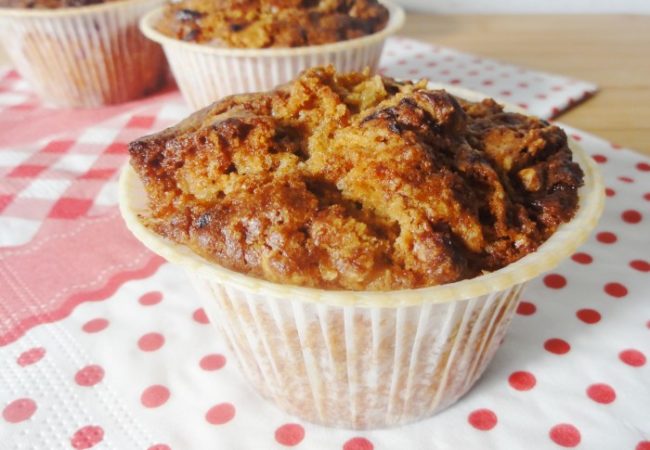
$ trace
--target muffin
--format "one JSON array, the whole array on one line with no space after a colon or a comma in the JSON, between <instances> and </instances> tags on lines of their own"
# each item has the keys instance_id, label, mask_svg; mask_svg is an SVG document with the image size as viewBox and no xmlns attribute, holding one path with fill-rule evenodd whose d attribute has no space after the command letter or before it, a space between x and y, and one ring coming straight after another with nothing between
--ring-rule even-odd
<instances>
[{"instance_id":1,"label":"muffin","mask_svg":"<svg viewBox=\"0 0 650 450\"><path fill-rule=\"evenodd\" d=\"M297 47L332 43L362 37L382 30L386 25L389 14L388 10L376 0L356 0L351 2L343 0L182 0L168 5L158 26L159 30L166 35L185 41L237 48Z\"/></svg>"},{"instance_id":2,"label":"muffin","mask_svg":"<svg viewBox=\"0 0 650 450\"><path fill-rule=\"evenodd\" d=\"M368 0L345 1L341 0L181 0L151 12L140 22L143 33L151 39L162 44L177 82L185 98L192 107L199 108L231 94L269 90L294 78L300 71L314 66L331 64L341 71L358 71L368 67L375 72L386 37L400 29L404 20L404 10L386 1Z\"/></svg>"},{"instance_id":3,"label":"muffin","mask_svg":"<svg viewBox=\"0 0 650 450\"><path fill-rule=\"evenodd\" d=\"M145 96L160 87L165 78L166 66L164 55L160 46L145 38L138 29L138 20L146 12L160 4L162 0L0 0L0 38L19 73L29 81L41 97L60 106L88 108L120 103Z\"/></svg>"},{"instance_id":4,"label":"muffin","mask_svg":"<svg viewBox=\"0 0 650 450\"><path fill-rule=\"evenodd\" d=\"M130 143L131 164L121 179L121 207L128 226L148 247L187 268L205 303L205 310L222 332L246 375L259 392L293 415L318 423L349 428L371 428L398 425L427 417L453 403L474 384L499 346L526 282L570 254L595 225L603 204L602 183L593 164L571 143L561 129L542 120L506 111L493 100L470 101L441 90L428 89L426 81L401 82L364 73L339 74L331 67L309 69L292 82L271 92L232 96L199 111L176 126Z\"/></svg>"}]
</instances>

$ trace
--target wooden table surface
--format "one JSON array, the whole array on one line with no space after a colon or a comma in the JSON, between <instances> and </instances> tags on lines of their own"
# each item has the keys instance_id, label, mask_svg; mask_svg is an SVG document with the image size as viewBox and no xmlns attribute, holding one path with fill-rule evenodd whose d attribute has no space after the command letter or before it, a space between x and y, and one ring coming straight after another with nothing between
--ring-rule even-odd
<instances>
[{"instance_id":1,"label":"wooden table surface","mask_svg":"<svg viewBox=\"0 0 650 450\"><path fill-rule=\"evenodd\" d=\"M535 69L556 73L596 83L601 89L594 97L560 116L558 120L638 151L650 155L650 16L610 15L459 15L437 16L411 13L401 34L425 41Z\"/></svg>"},{"instance_id":2,"label":"wooden table surface","mask_svg":"<svg viewBox=\"0 0 650 450\"><path fill-rule=\"evenodd\" d=\"M650 16L612 15L435 15L410 13L401 34L410 37L509 62L527 67L565 75L599 84L600 92L594 97L561 116L560 121L601 136L614 142L650 155ZM5 60L0 49L0 63Z\"/></svg>"}]
</instances>

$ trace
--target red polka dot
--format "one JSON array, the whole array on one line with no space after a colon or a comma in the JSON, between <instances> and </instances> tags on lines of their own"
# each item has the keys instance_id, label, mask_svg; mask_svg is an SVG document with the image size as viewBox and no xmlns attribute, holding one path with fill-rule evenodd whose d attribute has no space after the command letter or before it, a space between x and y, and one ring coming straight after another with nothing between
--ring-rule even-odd
<instances>
[{"instance_id":1,"label":"red polka dot","mask_svg":"<svg viewBox=\"0 0 650 450\"><path fill-rule=\"evenodd\" d=\"M356 437L347 441L343 446L343 450L373 450L374 446L368 439L361 437Z\"/></svg>"},{"instance_id":2,"label":"red polka dot","mask_svg":"<svg viewBox=\"0 0 650 450\"><path fill-rule=\"evenodd\" d=\"M646 358L644 354L638 350L632 349L628 349L619 353L619 357L621 361L631 366L636 367L640 367L646 364Z\"/></svg>"},{"instance_id":3,"label":"red polka dot","mask_svg":"<svg viewBox=\"0 0 650 450\"><path fill-rule=\"evenodd\" d=\"M607 162L607 157L603 155L599 154L596 154L591 157L597 162L597 163L602 164Z\"/></svg>"},{"instance_id":4,"label":"red polka dot","mask_svg":"<svg viewBox=\"0 0 650 450\"><path fill-rule=\"evenodd\" d=\"M573 255L572 256L572 260L580 264L589 264L593 262L593 260L592 256L586 253L584 253L580 252Z\"/></svg>"},{"instance_id":5,"label":"red polka dot","mask_svg":"<svg viewBox=\"0 0 650 450\"><path fill-rule=\"evenodd\" d=\"M579 135L577 134L573 134L572 133L571 138L577 141L581 141L582 139L583 138Z\"/></svg>"},{"instance_id":6,"label":"red polka dot","mask_svg":"<svg viewBox=\"0 0 650 450\"><path fill-rule=\"evenodd\" d=\"M13 401L4 407L2 414L4 420L10 423L18 423L30 419L37 409L36 403L31 398L21 398Z\"/></svg>"},{"instance_id":7,"label":"red polka dot","mask_svg":"<svg viewBox=\"0 0 650 450\"><path fill-rule=\"evenodd\" d=\"M619 176L618 179L623 182L628 183L633 183L634 181L634 179L630 177L624 176Z\"/></svg>"},{"instance_id":8,"label":"red polka dot","mask_svg":"<svg viewBox=\"0 0 650 450\"><path fill-rule=\"evenodd\" d=\"M650 171L650 164L646 162L639 162L636 166L636 167L638 170L647 172Z\"/></svg>"},{"instance_id":9,"label":"red polka dot","mask_svg":"<svg viewBox=\"0 0 650 450\"><path fill-rule=\"evenodd\" d=\"M40 347L36 347L28 350L22 353L17 359L17 364L23 367L33 364L37 362L42 359L46 352L44 348Z\"/></svg>"},{"instance_id":10,"label":"red polka dot","mask_svg":"<svg viewBox=\"0 0 650 450\"><path fill-rule=\"evenodd\" d=\"M208 324L209 320L203 308L199 308L194 311L193 315L193 319L197 322L201 324Z\"/></svg>"},{"instance_id":11,"label":"red polka dot","mask_svg":"<svg viewBox=\"0 0 650 450\"><path fill-rule=\"evenodd\" d=\"M621 215L623 221L630 224L636 224L642 221L642 214L635 210L625 210Z\"/></svg>"},{"instance_id":12,"label":"red polka dot","mask_svg":"<svg viewBox=\"0 0 650 450\"><path fill-rule=\"evenodd\" d=\"M305 434L305 430L301 425L294 423L289 423L283 425L276 429L275 434L275 440L279 443L286 446L294 446L300 443L304 438Z\"/></svg>"},{"instance_id":13,"label":"red polka dot","mask_svg":"<svg viewBox=\"0 0 650 450\"><path fill-rule=\"evenodd\" d=\"M574 426L570 424L558 424L551 428L549 432L549 437L557 444L564 447L575 447L579 444L581 440L581 436L579 430Z\"/></svg>"},{"instance_id":14,"label":"red polka dot","mask_svg":"<svg viewBox=\"0 0 650 450\"><path fill-rule=\"evenodd\" d=\"M606 196L611 197L615 196L616 192L611 188L606 188L605 191Z\"/></svg>"},{"instance_id":15,"label":"red polka dot","mask_svg":"<svg viewBox=\"0 0 650 450\"><path fill-rule=\"evenodd\" d=\"M168 388L164 386L160 385L152 385L147 388L142 392L141 397L141 401L142 405L148 408L156 408L161 406L168 401L170 396L170 392Z\"/></svg>"},{"instance_id":16,"label":"red polka dot","mask_svg":"<svg viewBox=\"0 0 650 450\"><path fill-rule=\"evenodd\" d=\"M97 426L85 426L75 432L71 439L71 443L72 447L79 450L91 448L92 447L103 440L104 435L104 431L101 427Z\"/></svg>"},{"instance_id":17,"label":"red polka dot","mask_svg":"<svg viewBox=\"0 0 650 450\"><path fill-rule=\"evenodd\" d=\"M616 150L620 149L623 147L619 144L615 143L610 143L611 147Z\"/></svg>"},{"instance_id":18,"label":"red polka dot","mask_svg":"<svg viewBox=\"0 0 650 450\"><path fill-rule=\"evenodd\" d=\"M80 386L85 386L87 387L95 385L102 381L105 373L102 367L98 365L88 365L77 372L75 376L75 382Z\"/></svg>"},{"instance_id":19,"label":"red polka dot","mask_svg":"<svg viewBox=\"0 0 650 450\"><path fill-rule=\"evenodd\" d=\"M593 309L582 309L575 312L578 319L587 324L595 324L601 320L601 314L597 311Z\"/></svg>"},{"instance_id":20,"label":"red polka dot","mask_svg":"<svg viewBox=\"0 0 650 450\"><path fill-rule=\"evenodd\" d=\"M635 448L635 450L650 450L650 441L640 441Z\"/></svg>"},{"instance_id":21,"label":"red polka dot","mask_svg":"<svg viewBox=\"0 0 650 450\"><path fill-rule=\"evenodd\" d=\"M163 334L152 332L154 333L148 333L144 335L140 338L138 342L138 346L142 351L146 351L148 352L157 350L163 346L165 341Z\"/></svg>"},{"instance_id":22,"label":"red polka dot","mask_svg":"<svg viewBox=\"0 0 650 450\"><path fill-rule=\"evenodd\" d=\"M650 272L650 263L644 260L634 260L629 263L629 264L632 268L641 272Z\"/></svg>"},{"instance_id":23,"label":"red polka dot","mask_svg":"<svg viewBox=\"0 0 650 450\"><path fill-rule=\"evenodd\" d=\"M529 302L523 301L521 302L520 302L517 308L517 314L528 316L533 314L536 312L536 308L535 304Z\"/></svg>"},{"instance_id":24,"label":"red polka dot","mask_svg":"<svg viewBox=\"0 0 650 450\"><path fill-rule=\"evenodd\" d=\"M545 276L543 280L545 285L549 288L554 289L560 289L566 286L567 282L565 277L561 275L557 274L550 274Z\"/></svg>"},{"instance_id":25,"label":"red polka dot","mask_svg":"<svg viewBox=\"0 0 650 450\"><path fill-rule=\"evenodd\" d=\"M206 421L211 424L216 425L224 424L232 420L236 412L235 408L232 404L228 403L222 403L217 405L216 405L209 409L205 416Z\"/></svg>"},{"instance_id":26,"label":"red polka dot","mask_svg":"<svg viewBox=\"0 0 650 450\"><path fill-rule=\"evenodd\" d=\"M488 409L478 409L469 414L468 418L468 422L475 428L479 430L485 431L490 430L496 426L497 422L497 418L496 414L492 411Z\"/></svg>"},{"instance_id":27,"label":"red polka dot","mask_svg":"<svg viewBox=\"0 0 650 450\"><path fill-rule=\"evenodd\" d=\"M82 326L82 330L87 333L96 333L101 331L105 329L109 324L109 320L102 318L97 318L91 320L87 322Z\"/></svg>"},{"instance_id":28,"label":"red polka dot","mask_svg":"<svg viewBox=\"0 0 650 450\"><path fill-rule=\"evenodd\" d=\"M522 391L526 391L532 389L536 384L536 380L535 376L531 373L526 371L518 371L514 372L509 376L508 381L511 387L517 390Z\"/></svg>"},{"instance_id":29,"label":"red polka dot","mask_svg":"<svg viewBox=\"0 0 650 450\"><path fill-rule=\"evenodd\" d=\"M162 299L162 293L158 291L152 291L147 293L146 293L140 297L138 301L141 305L148 306L154 305L159 303Z\"/></svg>"},{"instance_id":30,"label":"red polka dot","mask_svg":"<svg viewBox=\"0 0 650 450\"><path fill-rule=\"evenodd\" d=\"M518 106L523 109L528 109L528 105L527 103L519 102L521 103L517 103L517 107Z\"/></svg>"},{"instance_id":31,"label":"red polka dot","mask_svg":"<svg viewBox=\"0 0 650 450\"><path fill-rule=\"evenodd\" d=\"M606 231L602 232L597 233L596 238L599 242L606 244L611 244L616 242L617 241L617 237L614 233Z\"/></svg>"},{"instance_id":32,"label":"red polka dot","mask_svg":"<svg viewBox=\"0 0 650 450\"><path fill-rule=\"evenodd\" d=\"M204 370L209 371L213 371L218 370L225 366L226 362L226 358L220 354L211 354L203 357L200 361L200 367Z\"/></svg>"},{"instance_id":33,"label":"red polka dot","mask_svg":"<svg viewBox=\"0 0 650 450\"><path fill-rule=\"evenodd\" d=\"M600 383L598 384L594 384L588 387L586 391L589 398L598 403L607 404L612 403L616 398L616 394L614 389L610 386L606 384Z\"/></svg>"},{"instance_id":34,"label":"red polka dot","mask_svg":"<svg viewBox=\"0 0 650 450\"><path fill-rule=\"evenodd\" d=\"M491 80L485 80L481 83L485 86L489 86L493 85L493 81Z\"/></svg>"},{"instance_id":35,"label":"red polka dot","mask_svg":"<svg viewBox=\"0 0 650 450\"><path fill-rule=\"evenodd\" d=\"M453 79L448 82L453 85L461 84L461 80L459 79Z\"/></svg>"},{"instance_id":36,"label":"red polka dot","mask_svg":"<svg viewBox=\"0 0 650 450\"><path fill-rule=\"evenodd\" d=\"M156 444L146 449L149 450L171 450L171 447L166 444Z\"/></svg>"},{"instance_id":37,"label":"red polka dot","mask_svg":"<svg viewBox=\"0 0 650 450\"><path fill-rule=\"evenodd\" d=\"M620 298L625 296L629 293L626 287L620 283L616 282L609 282L604 287L604 291L609 295L616 298Z\"/></svg>"},{"instance_id":38,"label":"red polka dot","mask_svg":"<svg viewBox=\"0 0 650 450\"><path fill-rule=\"evenodd\" d=\"M510 91L506 90L502 91L500 93L501 96L510 96L513 94Z\"/></svg>"},{"instance_id":39,"label":"red polka dot","mask_svg":"<svg viewBox=\"0 0 650 450\"><path fill-rule=\"evenodd\" d=\"M650 201L650 193L645 193L643 197L646 201Z\"/></svg>"},{"instance_id":40,"label":"red polka dot","mask_svg":"<svg viewBox=\"0 0 650 450\"><path fill-rule=\"evenodd\" d=\"M518 83L518 87L523 88L527 88L529 87L528 83L523 82L519 82L521 83Z\"/></svg>"},{"instance_id":41,"label":"red polka dot","mask_svg":"<svg viewBox=\"0 0 650 450\"><path fill-rule=\"evenodd\" d=\"M562 339L557 338L547 339L544 344L544 348L549 352L560 355L565 354L569 352L571 348L569 343Z\"/></svg>"}]
</instances>

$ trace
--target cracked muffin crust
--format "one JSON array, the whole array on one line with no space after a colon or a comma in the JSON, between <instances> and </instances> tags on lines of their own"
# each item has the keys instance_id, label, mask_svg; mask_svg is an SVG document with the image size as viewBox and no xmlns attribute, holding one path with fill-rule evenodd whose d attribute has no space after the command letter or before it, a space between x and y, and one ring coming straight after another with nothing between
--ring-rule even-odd
<instances>
[{"instance_id":1,"label":"cracked muffin crust","mask_svg":"<svg viewBox=\"0 0 650 450\"><path fill-rule=\"evenodd\" d=\"M238 48L297 47L337 42L360 37L374 33L384 28L388 20L389 11L375 0L182 0L168 4L158 26L159 31L168 36L186 41Z\"/></svg>"},{"instance_id":2,"label":"cracked muffin crust","mask_svg":"<svg viewBox=\"0 0 650 450\"><path fill-rule=\"evenodd\" d=\"M414 84L362 73L337 74L331 66L306 70L296 80L271 92L231 96L202 109L174 127L130 143L131 164L144 182L152 215L142 219L156 232L227 268L276 282L329 289L386 290L423 287L457 281L501 268L533 251L576 212L583 173L573 161L564 131L538 118L506 112L493 99L471 104L442 90L427 90L426 79Z\"/></svg>"}]
</instances>

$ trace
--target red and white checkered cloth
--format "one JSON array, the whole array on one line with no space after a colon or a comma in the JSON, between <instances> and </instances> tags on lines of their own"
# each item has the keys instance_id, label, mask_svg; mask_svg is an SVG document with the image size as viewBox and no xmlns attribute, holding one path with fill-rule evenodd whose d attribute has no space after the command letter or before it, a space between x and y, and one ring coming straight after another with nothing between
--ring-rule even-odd
<instances>
[{"instance_id":1,"label":"red and white checkered cloth","mask_svg":"<svg viewBox=\"0 0 650 450\"><path fill-rule=\"evenodd\" d=\"M343 430L328 430L290 419L253 395L230 364L226 365L225 350L214 338L178 271L147 251L127 232L117 212L116 174L126 159L127 142L176 122L189 113L177 92L171 91L129 104L89 111L61 111L40 103L14 71L0 73L0 265L0 448L87 448L159 450L201 448L326 448L352 450L403 448L549 448L577 446L592 449L623 448L649 450L650 428L642 413L650 400L646 357L650 352L648 341L647 277L647 231L650 165L645 159L575 130L571 131L605 168L610 195L619 200L610 205L597 236L557 274L535 282L519 312L528 322L516 321L511 336L479 386L455 408L435 418L403 430L385 430L359 435ZM429 77L434 82L457 84L515 103L546 119L595 92L594 85L553 75L539 73L410 40L389 40L381 64L381 71L397 78ZM609 297L628 303L629 309L621 312ZM516 422L529 432L526 436L513 432ZM575 297L581 305L577 314L570 303ZM544 300L551 289L558 302ZM553 366L552 358L565 358ZM162 307L150 308L163 300Z\"/></svg>"}]
</instances>

